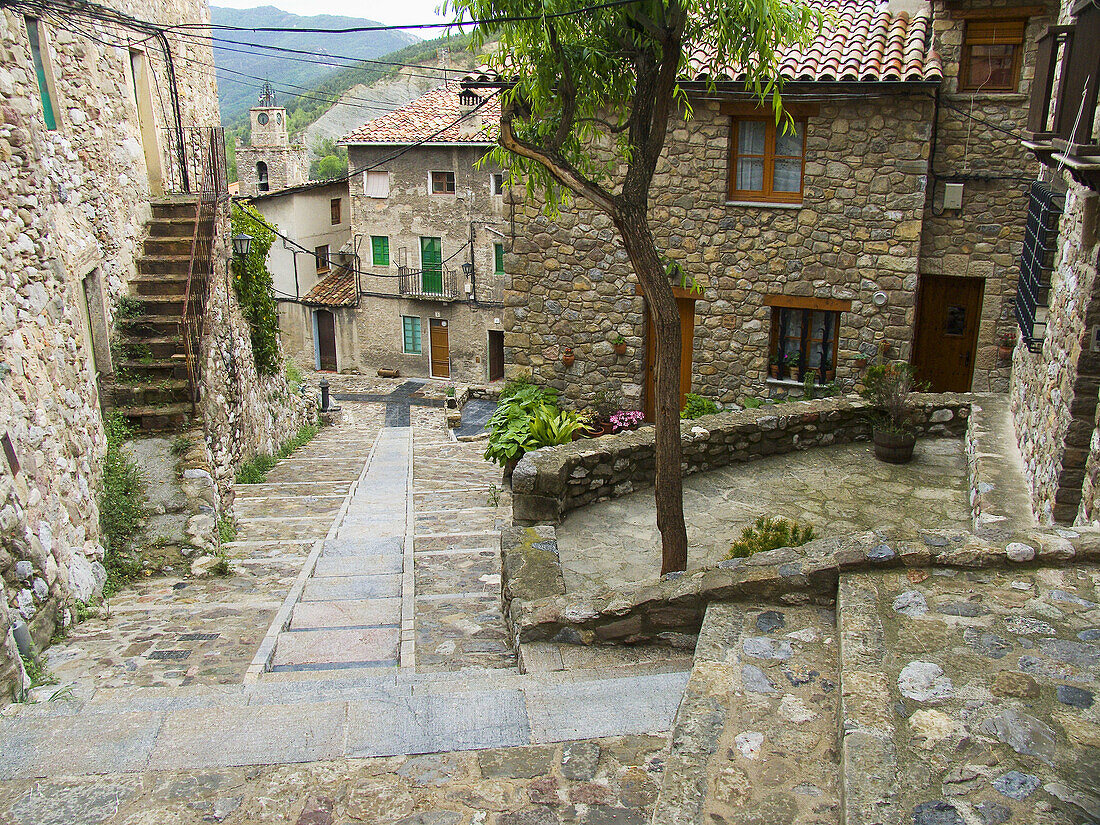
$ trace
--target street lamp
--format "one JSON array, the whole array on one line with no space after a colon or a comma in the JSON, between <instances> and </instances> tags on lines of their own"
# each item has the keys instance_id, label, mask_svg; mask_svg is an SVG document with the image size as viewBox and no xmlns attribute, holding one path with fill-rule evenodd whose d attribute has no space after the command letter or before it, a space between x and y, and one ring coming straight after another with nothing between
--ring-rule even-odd
<instances>
[{"instance_id":1,"label":"street lamp","mask_svg":"<svg viewBox=\"0 0 1100 825\"><path fill-rule=\"evenodd\" d=\"M253 237L243 232L232 235L232 246L234 255L240 257L247 257L251 248Z\"/></svg>"}]
</instances>

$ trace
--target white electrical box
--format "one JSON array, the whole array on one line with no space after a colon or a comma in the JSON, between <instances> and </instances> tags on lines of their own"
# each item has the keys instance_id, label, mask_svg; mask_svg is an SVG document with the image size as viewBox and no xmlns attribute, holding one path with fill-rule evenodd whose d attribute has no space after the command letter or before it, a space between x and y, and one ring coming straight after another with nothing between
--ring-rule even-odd
<instances>
[{"instance_id":1,"label":"white electrical box","mask_svg":"<svg viewBox=\"0 0 1100 825\"><path fill-rule=\"evenodd\" d=\"M946 183L944 187L943 209L958 210L962 208L964 184L960 183Z\"/></svg>"}]
</instances>

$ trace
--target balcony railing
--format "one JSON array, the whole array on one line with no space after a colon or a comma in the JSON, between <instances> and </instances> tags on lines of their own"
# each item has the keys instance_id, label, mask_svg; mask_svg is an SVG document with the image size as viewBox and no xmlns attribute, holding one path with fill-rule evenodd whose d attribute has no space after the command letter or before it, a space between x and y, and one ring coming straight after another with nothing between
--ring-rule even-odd
<instances>
[{"instance_id":1,"label":"balcony railing","mask_svg":"<svg viewBox=\"0 0 1100 825\"><path fill-rule=\"evenodd\" d=\"M1073 8L1074 22L1069 25L1051 26L1039 41L1035 75L1032 85L1028 124L1029 139L1026 144L1042 162L1066 167L1083 186L1100 187L1100 135L1096 134L1096 114L1100 73L1100 9L1090 0L1079 0Z\"/></svg>"},{"instance_id":2,"label":"balcony railing","mask_svg":"<svg viewBox=\"0 0 1100 825\"><path fill-rule=\"evenodd\" d=\"M406 267L399 267L399 291L402 296L439 300L453 300L459 297L459 277L455 270L442 268L436 269L410 269Z\"/></svg>"}]
</instances>

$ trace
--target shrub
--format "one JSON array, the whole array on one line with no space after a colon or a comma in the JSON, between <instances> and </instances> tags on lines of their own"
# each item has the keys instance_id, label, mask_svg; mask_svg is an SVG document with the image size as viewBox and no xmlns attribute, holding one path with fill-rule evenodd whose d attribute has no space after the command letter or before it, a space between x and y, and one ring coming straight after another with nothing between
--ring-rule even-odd
<instances>
[{"instance_id":1,"label":"shrub","mask_svg":"<svg viewBox=\"0 0 1100 825\"><path fill-rule=\"evenodd\" d=\"M287 361L285 367L285 375L290 392L295 394L299 392L303 382L303 374L297 365L290 361Z\"/></svg>"},{"instance_id":2,"label":"shrub","mask_svg":"<svg viewBox=\"0 0 1100 825\"><path fill-rule=\"evenodd\" d=\"M781 517L762 517L752 525L743 529L740 538L731 545L727 558L744 558L754 554L785 547L799 547L815 538L815 531L811 526Z\"/></svg>"},{"instance_id":3,"label":"shrub","mask_svg":"<svg viewBox=\"0 0 1100 825\"><path fill-rule=\"evenodd\" d=\"M919 390L912 367L907 362L897 361L872 366L868 368L864 380L865 387L861 394L876 408L877 416L876 425L888 431L901 435L912 432L915 409L911 394Z\"/></svg>"},{"instance_id":4,"label":"shrub","mask_svg":"<svg viewBox=\"0 0 1100 825\"><path fill-rule=\"evenodd\" d=\"M681 419L696 419L706 415L718 413L720 411L718 405L712 400L693 393L687 393L685 400L685 405L681 413Z\"/></svg>"},{"instance_id":5,"label":"shrub","mask_svg":"<svg viewBox=\"0 0 1100 825\"><path fill-rule=\"evenodd\" d=\"M611 415L610 420L612 427L612 432L616 433L628 430L634 429L640 425L644 419L644 413L633 410L620 410Z\"/></svg>"},{"instance_id":6,"label":"shrub","mask_svg":"<svg viewBox=\"0 0 1100 825\"><path fill-rule=\"evenodd\" d=\"M571 410L560 411L555 407L544 404L529 419L528 426L536 448L569 443L577 432L585 429L590 419L588 415Z\"/></svg>"},{"instance_id":7,"label":"shrub","mask_svg":"<svg viewBox=\"0 0 1100 825\"><path fill-rule=\"evenodd\" d=\"M245 233L252 237L249 254L243 258L235 256L232 263L233 284L249 327L255 365L259 373L269 375L274 374L281 364L278 335L278 316L273 290L273 279L265 261L276 235L266 226L258 212L251 207L233 202L231 212L232 234Z\"/></svg>"},{"instance_id":8,"label":"shrub","mask_svg":"<svg viewBox=\"0 0 1100 825\"><path fill-rule=\"evenodd\" d=\"M531 422L541 407L547 406L556 411L557 391L550 389L543 389L530 383L526 377L522 376L508 383L502 391L497 407L486 423L488 439L484 458L502 466L526 452L541 447L531 430Z\"/></svg>"}]
</instances>

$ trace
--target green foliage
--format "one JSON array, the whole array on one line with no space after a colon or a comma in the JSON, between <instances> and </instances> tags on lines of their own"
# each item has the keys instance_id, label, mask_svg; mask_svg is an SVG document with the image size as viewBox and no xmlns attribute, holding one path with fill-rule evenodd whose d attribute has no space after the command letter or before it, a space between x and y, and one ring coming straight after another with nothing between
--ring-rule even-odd
<instances>
[{"instance_id":1,"label":"green foliage","mask_svg":"<svg viewBox=\"0 0 1100 825\"><path fill-rule=\"evenodd\" d=\"M556 411L557 392L551 388L543 389L530 383L529 379L521 380L515 379L502 390L497 407L487 422L488 440L484 457L503 466L511 459L520 457L526 452L542 446L533 434L531 424L535 417L544 406Z\"/></svg>"},{"instance_id":2,"label":"green foliage","mask_svg":"<svg viewBox=\"0 0 1100 825\"><path fill-rule=\"evenodd\" d=\"M135 296L124 295L119 298L115 308L115 318L116 322L132 321L144 314L144 306L141 300Z\"/></svg>"},{"instance_id":3,"label":"green foliage","mask_svg":"<svg viewBox=\"0 0 1100 825\"><path fill-rule=\"evenodd\" d=\"M218 532L219 544L223 545L235 541L237 537L237 526L231 516L223 515L218 521L217 526Z\"/></svg>"},{"instance_id":4,"label":"green foliage","mask_svg":"<svg viewBox=\"0 0 1100 825\"><path fill-rule=\"evenodd\" d=\"M692 393L687 393L685 400L685 405L680 415L681 419L696 419L706 415L718 413L720 410L717 404L711 399Z\"/></svg>"},{"instance_id":5,"label":"green foliage","mask_svg":"<svg viewBox=\"0 0 1100 825\"><path fill-rule=\"evenodd\" d=\"M303 375L299 367L294 362L287 360L285 367L285 376L291 393L298 393L303 383Z\"/></svg>"},{"instance_id":6,"label":"green foliage","mask_svg":"<svg viewBox=\"0 0 1100 825\"><path fill-rule=\"evenodd\" d=\"M814 539L815 532L812 526L780 517L767 517L761 516L750 526L743 529L740 538L731 545L727 558L744 558L759 552L763 552L786 547L798 547Z\"/></svg>"},{"instance_id":7,"label":"green foliage","mask_svg":"<svg viewBox=\"0 0 1100 825\"><path fill-rule=\"evenodd\" d=\"M337 146L334 138L324 138L313 145L313 152L317 157L311 162L310 171L310 180L322 180L345 176L348 171L348 155L346 146Z\"/></svg>"},{"instance_id":8,"label":"green foliage","mask_svg":"<svg viewBox=\"0 0 1100 825\"><path fill-rule=\"evenodd\" d=\"M31 683L31 688L38 687L44 685L56 684L58 680L49 670L39 657L23 655L21 652L24 669Z\"/></svg>"},{"instance_id":9,"label":"green foliage","mask_svg":"<svg viewBox=\"0 0 1100 825\"><path fill-rule=\"evenodd\" d=\"M81 601L76 601L71 608L72 621L74 625L79 624L90 618L95 618L99 616L99 605Z\"/></svg>"},{"instance_id":10,"label":"green foliage","mask_svg":"<svg viewBox=\"0 0 1100 825\"><path fill-rule=\"evenodd\" d=\"M182 456L187 451L191 445L190 439L184 435L179 435L174 438L170 448L171 454L176 457Z\"/></svg>"},{"instance_id":11,"label":"green foliage","mask_svg":"<svg viewBox=\"0 0 1100 825\"><path fill-rule=\"evenodd\" d=\"M571 410L559 410L553 406L544 403L534 412L528 423L532 438L537 447L548 446L570 443L576 433L585 429L590 419L587 415Z\"/></svg>"},{"instance_id":12,"label":"green foliage","mask_svg":"<svg viewBox=\"0 0 1100 825\"><path fill-rule=\"evenodd\" d=\"M499 506L501 495L501 489L494 485L491 485L488 489L487 506L490 507L495 508Z\"/></svg>"},{"instance_id":13,"label":"green foliage","mask_svg":"<svg viewBox=\"0 0 1100 825\"><path fill-rule=\"evenodd\" d=\"M279 349L277 307L274 299L272 275L267 267L268 252L276 236L263 222L258 212L253 207L233 201L231 219L233 234L244 233L252 237L250 252L244 259L235 255L232 264L233 284L249 327L255 365L260 374L274 374L283 362Z\"/></svg>"},{"instance_id":14,"label":"green foliage","mask_svg":"<svg viewBox=\"0 0 1100 825\"><path fill-rule=\"evenodd\" d=\"M217 577L227 577L233 575L233 568L228 559L225 555L219 555L218 559L209 569L210 574Z\"/></svg>"},{"instance_id":15,"label":"green foliage","mask_svg":"<svg viewBox=\"0 0 1100 825\"><path fill-rule=\"evenodd\" d=\"M288 456L297 449L309 442L319 431L319 427L315 425L306 425L301 428L296 435L284 442L274 456L264 453L258 454L239 468L236 474L236 484L258 484L264 482L268 473L276 465L279 460Z\"/></svg>"},{"instance_id":16,"label":"green foliage","mask_svg":"<svg viewBox=\"0 0 1100 825\"><path fill-rule=\"evenodd\" d=\"M104 421L107 444L99 501L101 542L107 550L103 562L108 575L104 588L104 597L108 598L141 570L140 560L130 547L134 535L138 532L145 514L146 500L145 487L140 468L124 450L122 444L133 435L128 423L121 413L113 412Z\"/></svg>"}]
</instances>

